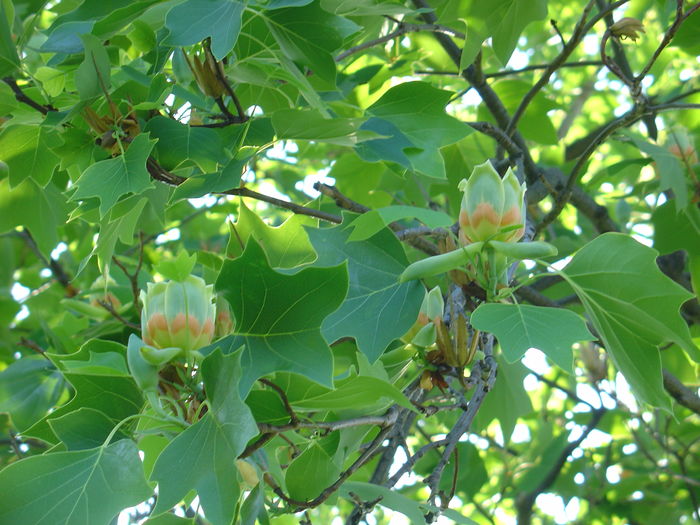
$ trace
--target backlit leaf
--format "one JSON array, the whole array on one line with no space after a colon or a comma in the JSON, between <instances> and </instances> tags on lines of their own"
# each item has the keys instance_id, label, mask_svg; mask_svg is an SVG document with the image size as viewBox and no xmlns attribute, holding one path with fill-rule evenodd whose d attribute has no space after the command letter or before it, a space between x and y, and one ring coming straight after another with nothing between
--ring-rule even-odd
<instances>
[{"instance_id":1,"label":"backlit leaf","mask_svg":"<svg viewBox=\"0 0 700 525\"><path fill-rule=\"evenodd\" d=\"M700 361L700 353L691 340L687 325L679 313L680 305L693 296L660 272L655 261L657 252L622 234L607 233L598 237L579 250L562 273L581 300L591 321L597 330L614 362L640 398L653 406L670 408L669 400L663 389L658 345L667 342L675 342L685 349L696 361Z\"/></svg>"}]
</instances>

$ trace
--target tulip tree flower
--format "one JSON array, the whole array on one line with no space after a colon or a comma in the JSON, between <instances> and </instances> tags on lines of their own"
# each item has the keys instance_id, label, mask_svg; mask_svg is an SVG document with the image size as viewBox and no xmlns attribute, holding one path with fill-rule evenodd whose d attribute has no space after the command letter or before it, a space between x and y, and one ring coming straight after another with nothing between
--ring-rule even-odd
<instances>
[{"instance_id":1,"label":"tulip tree flower","mask_svg":"<svg viewBox=\"0 0 700 525\"><path fill-rule=\"evenodd\" d=\"M214 335L215 308L213 286L205 284L203 279L191 275L180 281L169 281L158 283L148 283L146 292L141 291L141 300L143 305L141 321L143 342L149 346L142 349L143 357L155 364L160 364L181 353L189 354L210 343Z\"/></svg>"},{"instance_id":2,"label":"tulip tree flower","mask_svg":"<svg viewBox=\"0 0 700 525\"><path fill-rule=\"evenodd\" d=\"M475 167L469 179L463 179L459 184L459 189L464 192L459 218L460 230L460 239L463 244L493 240L505 242L516 242L521 239L524 233L525 209L525 183L520 184L512 170L508 168L505 177L501 178L488 160L486 162Z\"/></svg>"},{"instance_id":3,"label":"tulip tree flower","mask_svg":"<svg viewBox=\"0 0 700 525\"><path fill-rule=\"evenodd\" d=\"M475 167L469 179L462 179L458 188L464 192L459 218L459 239L462 246L450 250L447 243L443 246L450 251L414 262L406 268L399 278L400 282L447 273L459 268L466 274L465 279L474 280L486 291L489 299L495 299L498 289L507 287L507 267L514 260L533 259L556 255L557 249L544 241L520 242L524 234L525 222L525 183L520 184L510 167L502 179L489 161ZM464 284L460 278L457 283Z\"/></svg>"}]
</instances>

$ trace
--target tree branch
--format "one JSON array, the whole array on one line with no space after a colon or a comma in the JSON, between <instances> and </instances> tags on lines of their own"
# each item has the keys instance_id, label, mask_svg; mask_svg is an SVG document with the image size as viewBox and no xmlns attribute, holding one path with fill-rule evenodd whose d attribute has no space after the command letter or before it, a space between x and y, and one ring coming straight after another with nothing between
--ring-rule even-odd
<instances>
[{"instance_id":1,"label":"tree branch","mask_svg":"<svg viewBox=\"0 0 700 525\"><path fill-rule=\"evenodd\" d=\"M45 106L36 102L25 94L14 79L10 77L6 77L2 79L4 83L8 85L14 93L16 100L29 106L46 116L51 111L56 111L56 108L50 105Z\"/></svg>"},{"instance_id":2,"label":"tree branch","mask_svg":"<svg viewBox=\"0 0 700 525\"><path fill-rule=\"evenodd\" d=\"M700 415L700 397L692 390L686 386L668 370L663 369L663 385L667 392L680 404Z\"/></svg>"}]
</instances>

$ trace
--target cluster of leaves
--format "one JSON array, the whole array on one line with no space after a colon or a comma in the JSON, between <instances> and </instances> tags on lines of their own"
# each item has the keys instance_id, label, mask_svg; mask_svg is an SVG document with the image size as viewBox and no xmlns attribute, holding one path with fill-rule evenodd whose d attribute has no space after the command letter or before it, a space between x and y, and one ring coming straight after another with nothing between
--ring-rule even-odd
<instances>
[{"instance_id":1,"label":"cluster of leaves","mask_svg":"<svg viewBox=\"0 0 700 525\"><path fill-rule=\"evenodd\" d=\"M531 522L534 512L551 516L555 499L572 522L584 514L586 523L666 523L699 521L700 440L698 382L700 323L700 184L695 139L700 133L698 69L700 3L680 0L356 0L58 0L0 0L0 453L0 523L38 524L232 524L361 521L370 513L378 524L402 513L411 524L445 519L459 523ZM528 186L527 240L545 240L558 247L559 255L510 267L511 282L492 303L480 285L450 273L407 283L398 279L409 264L449 249L462 199L456 184L488 158L501 173L510 165ZM201 362L176 362L160 370L157 394L141 390L128 357L139 350L139 289L176 271L186 252L196 255L194 270L230 302L235 331L201 350ZM640 19L647 31L634 43L623 42L613 23L624 16ZM453 342L474 350L465 366L444 357Z\"/></svg>"}]
</instances>

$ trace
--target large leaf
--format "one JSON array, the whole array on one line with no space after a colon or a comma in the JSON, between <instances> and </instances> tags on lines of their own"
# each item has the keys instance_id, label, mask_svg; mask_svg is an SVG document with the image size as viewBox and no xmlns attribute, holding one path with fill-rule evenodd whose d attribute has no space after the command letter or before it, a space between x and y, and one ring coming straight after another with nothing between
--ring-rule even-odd
<instances>
[{"instance_id":1,"label":"large leaf","mask_svg":"<svg viewBox=\"0 0 700 525\"><path fill-rule=\"evenodd\" d=\"M16 125L6 127L0 134L0 159L8 165L10 172L9 180L13 188L19 185L26 177L30 177L38 184L43 187L48 184L59 161L59 157L52 151L53 147L60 146L63 142L54 129L45 126L29 125Z\"/></svg>"},{"instance_id":2,"label":"large leaf","mask_svg":"<svg viewBox=\"0 0 700 525\"><path fill-rule=\"evenodd\" d=\"M330 86L334 86L336 71L335 62L331 54L340 47L345 37L357 31L359 27L348 19L328 13L322 9L317 0L303 7L292 7L266 12L265 19L269 29L285 54L291 60L300 62L309 67L320 78Z\"/></svg>"},{"instance_id":3,"label":"large leaf","mask_svg":"<svg viewBox=\"0 0 700 525\"><path fill-rule=\"evenodd\" d=\"M331 387L332 359L330 349L321 334L321 324L326 317L339 307L346 295L348 279L346 268L342 265L326 268L306 268L293 275L278 273L271 268L263 250L254 238L250 238L242 255L234 260L226 260L216 282L216 288L230 302L236 322L236 335L227 338L210 347L220 346L230 352L245 344L241 360L243 375L241 382L241 392L247 392L255 380L266 374L277 371L289 371L301 374L323 385Z\"/></svg>"},{"instance_id":4,"label":"large leaf","mask_svg":"<svg viewBox=\"0 0 700 525\"><path fill-rule=\"evenodd\" d=\"M40 357L26 357L13 363L0 373L0 412L9 413L16 428L21 431L27 428L46 415L47 411L54 406L62 389L63 382L59 373L49 361Z\"/></svg>"},{"instance_id":5,"label":"large leaf","mask_svg":"<svg viewBox=\"0 0 700 525\"><path fill-rule=\"evenodd\" d=\"M494 52L503 65L507 63L513 51L524 28L531 22L545 18L547 14L547 0L493 0L489 2L483 2L479 0L471 0L466 12L467 36L461 58L460 69L466 68L471 64L479 51L483 42L491 36Z\"/></svg>"},{"instance_id":6,"label":"large leaf","mask_svg":"<svg viewBox=\"0 0 700 525\"><path fill-rule=\"evenodd\" d=\"M154 515L167 511L176 504L192 489L196 489L208 520L215 525L228 525L232 522L240 492L236 459L244 449L248 441L258 433L256 424L246 404L241 400L238 387L241 374L240 352L224 356L218 349L202 362L202 374L210 406L209 411L197 422L179 435L165 448L156 461L151 479L158 481L158 500L153 511Z\"/></svg>"},{"instance_id":7,"label":"large leaf","mask_svg":"<svg viewBox=\"0 0 700 525\"><path fill-rule=\"evenodd\" d=\"M50 425L51 421L83 408L88 408L100 412L115 424L123 419L140 411L143 405L143 397L134 380L128 375L124 361L125 350L122 344L92 338L75 353L66 355L58 354L48 354L75 390L75 395L69 402L53 411L41 421L25 431L26 435L36 437L53 443L58 440ZM120 362L114 359L115 354L121 359L121 364L114 365ZM101 363L102 366L96 367L94 363ZM106 357L99 354L113 354ZM111 366L103 366L107 363Z\"/></svg>"},{"instance_id":8,"label":"large leaf","mask_svg":"<svg viewBox=\"0 0 700 525\"><path fill-rule=\"evenodd\" d=\"M330 342L349 336L356 339L359 348L372 363L381 355L392 340L403 335L415 323L425 292L418 280L400 284L397 277L406 269L407 261L402 246L393 234L388 229L384 229L367 240L355 242L348 242L353 222L346 220L343 224L333 228L317 229L306 229L311 241L319 255L315 266L329 266L347 261L350 284L347 296L341 307L323 322L323 335Z\"/></svg>"},{"instance_id":9,"label":"large leaf","mask_svg":"<svg viewBox=\"0 0 700 525\"><path fill-rule=\"evenodd\" d=\"M300 215L292 215L279 226L273 227L268 225L241 200L239 204L239 214L236 223L231 226L231 233L226 252L228 257L239 257L243 252L243 248L251 236L263 247L271 267L276 268L290 268L311 262L316 258L316 254L310 242L303 225L313 225L317 221Z\"/></svg>"},{"instance_id":10,"label":"large leaf","mask_svg":"<svg viewBox=\"0 0 700 525\"><path fill-rule=\"evenodd\" d=\"M390 128L383 129L363 126L363 129L369 129L391 138L385 139L375 139L363 143L363 148L373 149L375 153L380 150L372 147L381 145L385 141L407 140L411 143L402 146L403 152L396 152L408 158L413 169L431 177L445 178L444 162L438 148L454 143L472 132L472 128L445 113L445 107L452 96L450 92L435 88L425 82L406 82L390 89L375 103L367 109L368 113L389 123L399 130L400 134L392 133ZM397 161L393 157L385 160Z\"/></svg>"},{"instance_id":11,"label":"large leaf","mask_svg":"<svg viewBox=\"0 0 700 525\"><path fill-rule=\"evenodd\" d=\"M58 241L57 227L64 225L68 214L68 206L64 195L51 183L42 189L33 179L28 179L13 190L9 190L9 179L2 179L0 183L0 232L10 231L19 226L29 229L43 255L48 255L55 248Z\"/></svg>"},{"instance_id":12,"label":"large leaf","mask_svg":"<svg viewBox=\"0 0 700 525\"><path fill-rule=\"evenodd\" d=\"M144 131L149 132L153 138L159 139L155 149L160 163L165 169L172 169L187 161L193 162L204 171L212 171L216 169L218 163L223 163L226 159L221 138L215 130L201 127L192 127L186 124L182 124L170 118L159 116L148 121ZM230 189L236 186L233 185L223 189Z\"/></svg>"},{"instance_id":13,"label":"large leaf","mask_svg":"<svg viewBox=\"0 0 700 525\"><path fill-rule=\"evenodd\" d=\"M10 524L55 525L107 525L124 508L138 504L151 496L152 490L145 481L143 469L136 445L131 440L122 440L108 446L83 451L57 452L27 458L12 464L0 472L0 492L6 496L0 499L0 522Z\"/></svg>"},{"instance_id":14,"label":"large leaf","mask_svg":"<svg viewBox=\"0 0 700 525\"><path fill-rule=\"evenodd\" d=\"M486 303L481 305L473 312L470 321L475 328L495 334L507 360L512 363L520 359L529 348L533 347L543 351L556 365L569 372L573 372L573 355L571 349L575 342L596 339L587 328L583 319L573 312L564 309L515 304Z\"/></svg>"},{"instance_id":15,"label":"large leaf","mask_svg":"<svg viewBox=\"0 0 700 525\"><path fill-rule=\"evenodd\" d=\"M670 403L662 384L660 356L657 346L671 340L684 348L696 361L700 361L700 353L692 342L687 325L679 314L680 305L692 297L690 293L661 273L655 262L657 252L622 234L607 233L593 240L578 252L562 273L581 300L592 322L617 366L641 400L654 406L670 408Z\"/></svg>"},{"instance_id":16,"label":"large leaf","mask_svg":"<svg viewBox=\"0 0 700 525\"><path fill-rule=\"evenodd\" d=\"M170 33L164 43L173 46L188 46L199 42L211 36L211 49L214 56L220 60L232 50L240 33L241 25L241 18L246 2L238 0L188 0L172 8L167 14L165 24Z\"/></svg>"},{"instance_id":17,"label":"large leaf","mask_svg":"<svg viewBox=\"0 0 700 525\"><path fill-rule=\"evenodd\" d=\"M100 161L88 167L76 183L77 189L73 195L72 200L84 199L91 197L98 197L100 201L100 213L103 217L116 203L121 196L130 193L138 194L153 186L146 166L146 162L155 142L149 139L148 134L141 134L135 138L124 154L112 159Z\"/></svg>"}]
</instances>

